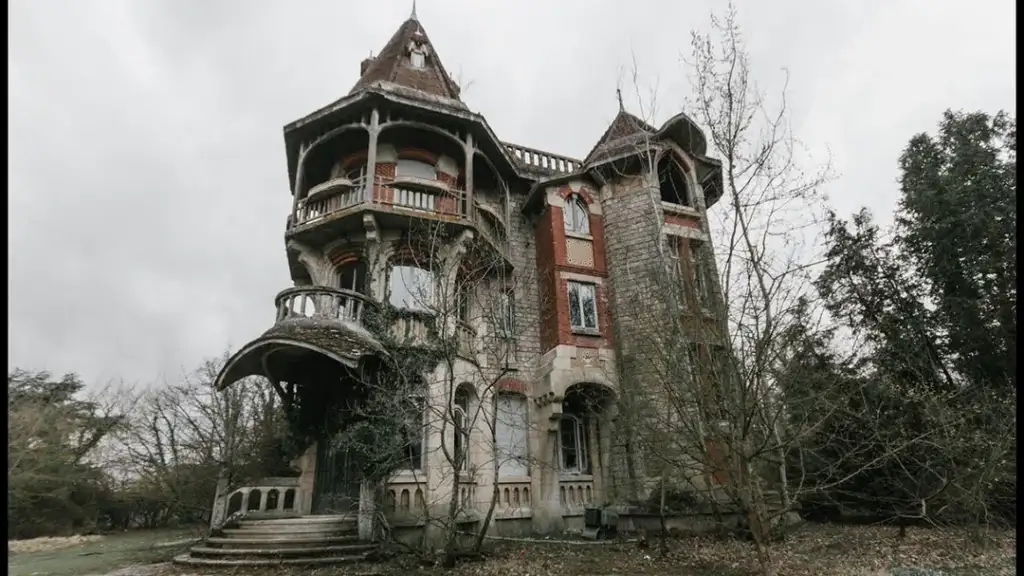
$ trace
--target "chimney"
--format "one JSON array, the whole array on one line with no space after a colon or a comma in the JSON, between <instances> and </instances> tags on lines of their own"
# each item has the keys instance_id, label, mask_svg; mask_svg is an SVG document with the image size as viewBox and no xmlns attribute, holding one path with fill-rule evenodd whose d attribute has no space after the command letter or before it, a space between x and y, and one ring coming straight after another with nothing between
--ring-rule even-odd
<instances>
[{"instance_id":1,"label":"chimney","mask_svg":"<svg viewBox=\"0 0 1024 576\"><path fill-rule=\"evenodd\" d=\"M369 67L375 62L375 58L371 56L361 62L360 69L360 76L365 75Z\"/></svg>"}]
</instances>

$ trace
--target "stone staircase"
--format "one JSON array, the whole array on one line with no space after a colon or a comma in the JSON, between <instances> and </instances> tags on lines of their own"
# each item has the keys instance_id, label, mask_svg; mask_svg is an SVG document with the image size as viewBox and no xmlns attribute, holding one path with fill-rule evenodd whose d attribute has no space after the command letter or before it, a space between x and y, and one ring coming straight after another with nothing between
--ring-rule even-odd
<instances>
[{"instance_id":1,"label":"stone staircase","mask_svg":"<svg viewBox=\"0 0 1024 576\"><path fill-rule=\"evenodd\" d=\"M367 553L375 549L376 545L358 541L356 515L336 515L265 519L239 519L192 548L188 553L175 558L174 563L192 566L254 567L265 566L335 564L357 563L363 561Z\"/></svg>"}]
</instances>

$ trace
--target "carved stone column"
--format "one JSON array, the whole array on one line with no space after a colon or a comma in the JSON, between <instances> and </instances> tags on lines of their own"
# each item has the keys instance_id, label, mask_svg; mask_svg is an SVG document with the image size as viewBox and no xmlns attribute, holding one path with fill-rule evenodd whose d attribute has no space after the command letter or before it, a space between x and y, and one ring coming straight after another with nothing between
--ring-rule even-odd
<instances>
[{"instance_id":1,"label":"carved stone column","mask_svg":"<svg viewBox=\"0 0 1024 576\"><path fill-rule=\"evenodd\" d=\"M378 140L378 136L380 131L379 120L379 112L377 108L374 108L371 114L371 121L368 130L369 136L369 140L367 152L366 179L364 193L364 201L368 202L372 202L373 198Z\"/></svg>"},{"instance_id":2,"label":"carved stone column","mask_svg":"<svg viewBox=\"0 0 1024 576\"><path fill-rule=\"evenodd\" d=\"M473 196L474 192L473 171L473 163L475 151L475 147L472 134L467 133L466 140L464 145L465 153L464 180L465 184L465 217L471 219L473 215Z\"/></svg>"}]
</instances>

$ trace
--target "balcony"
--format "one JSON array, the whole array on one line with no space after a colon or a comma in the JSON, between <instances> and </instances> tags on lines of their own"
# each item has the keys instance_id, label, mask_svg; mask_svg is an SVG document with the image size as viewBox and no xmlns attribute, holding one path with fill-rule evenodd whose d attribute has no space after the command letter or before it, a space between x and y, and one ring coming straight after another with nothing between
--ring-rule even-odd
<instances>
[{"instance_id":1,"label":"balcony","mask_svg":"<svg viewBox=\"0 0 1024 576\"><path fill-rule=\"evenodd\" d=\"M339 178L330 180L313 187L308 197L299 201L294 219L289 219L286 236L313 243L327 241L350 229L364 226L361 215L365 209L373 209L381 227L402 229L414 224L413 220L426 219L449 223L470 224L491 244L504 254L502 215L491 212L486 216L474 209L472 219L467 215L465 191L442 181L406 176L397 178L376 176L368 199L366 192L366 180Z\"/></svg>"},{"instance_id":2,"label":"balcony","mask_svg":"<svg viewBox=\"0 0 1024 576\"><path fill-rule=\"evenodd\" d=\"M373 303L368 296L349 290L345 290L322 286L302 286L286 289L279 293L275 299L277 311L276 322L279 323L287 320L304 318L315 320L349 322L361 325L365 308Z\"/></svg>"}]
</instances>

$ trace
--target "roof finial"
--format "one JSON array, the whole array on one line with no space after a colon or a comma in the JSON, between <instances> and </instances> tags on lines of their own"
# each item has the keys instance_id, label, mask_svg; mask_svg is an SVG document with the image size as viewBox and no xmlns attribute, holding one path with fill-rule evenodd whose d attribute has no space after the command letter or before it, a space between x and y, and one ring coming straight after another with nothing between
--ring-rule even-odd
<instances>
[{"instance_id":1,"label":"roof finial","mask_svg":"<svg viewBox=\"0 0 1024 576\"><path fill-rule=\"evenodd\" d=\"M619 107L620 112L624 111L624 105L623 103L621 90L622 89L618 88L616 90Z\"/></svg>"},{"instance_id":2,"label":"roof finial","mask_svg":"<svg viewBox=\"0 0 1024 576\"><path fill-rule=\"evenodd\" d=\"M416 10L416 0L413 0L412 5L412 9L410 17L411 20L418 21Z\"/></svg>"}]
</instances>

